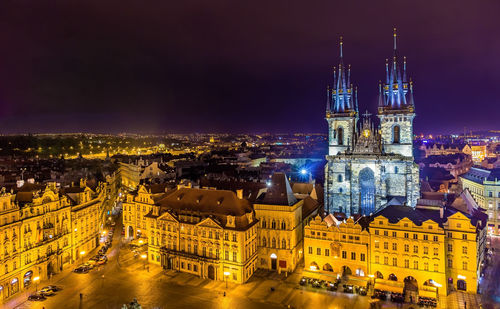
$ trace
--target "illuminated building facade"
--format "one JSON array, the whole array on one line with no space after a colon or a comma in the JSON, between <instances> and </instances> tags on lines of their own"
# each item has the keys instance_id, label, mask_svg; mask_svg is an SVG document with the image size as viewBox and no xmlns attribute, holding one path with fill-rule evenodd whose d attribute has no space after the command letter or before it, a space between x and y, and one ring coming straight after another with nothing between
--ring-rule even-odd
<instances>
[{"instance_id":1,"label":"illuminated building facade","mask_svg":"<svg viewBox=\"0 0 500 309\"><path fill-rule=\"evenodd\" d=\"M142 185L139 190L133 194L133 198L128 202L124 210L124 221L131 229L132 220L125 219L125 214L144 223L137 223L137 227L141 226L141 235L147 239L148 245L148 261L160 265L166 269L172 269L193 274L214 280L226 280L238 283L244 283L252 276L257 266L257 222L251 203L239 197L233 191L182 188L164 193L159 197L155 196ZM132 231L127 235L133 235Z\"/></svg>"},{"instance_id":2,"label":"illuminated building facade","mask_svg":"<svg viewBox=\"0 0 500 309\"><path fill-rule=\"evenodd\" d=\"M376 289L390 286L389 291L398 291L405 294L406 300L416 301L418 296L434 297L443 296L454 290L461 290L476 294L483 260L486 241L486 217L479 210L471 198L464 192L456 199L449 196L444 205L426 200L421 200L416 208L407 206L393 205L387 206L369 217L362 217L356 221L351 218L340 222L331 215L323 219L316 217L305 229L305 267L308 273L317 273L324 277L351 276L362 279L373 278Z\"/></svg>"},{"instance_id":3,"label":"illuminated building facade","mask_svg":"<svg viewBox=\"0 0 500 309\"><path fill-rule=\"evenodd\" d=\"M380 124L378 128L370 119L367 111L364 121L360 122L358 109L357 92L350 82L351 77L350 67L346 70L343 60L342 41L340 45L340 60L338 72L334 71L334 86L327 91L327 105L326 118L329 129L329 147L325 169L325 210L329 212L341 212L348 215L355 214L369 215L379 209L394 197L415 208L419 194L419 178L418 167L413 160L413 120L415 116L412 83L406 79L406 58L403 62L402 69L398 63L396 49L396 34L394 34L394 55L391 63L386 62L386 81L379 85L379 97L378 116Z\"/></svg>"},{"instance_id":4,"label":"illuminated building facade","mask_svg":"<svg viewBox=\"0 0 500 309\"><path fill-rule=\"evenodd\" d=\"M106 185L102 184L98 186L98 190L94 191L87 187L83 181L80 186L61 189L57 188L55 183L49 183L45 185L27 183L15 192L8 192L3 188L0 194L0 236L2 240L0 244L0 260L2 264L0 279L0 300L4 300L18 293L30 289L36 280L46 280L80 258L84 256L98 245L99 229L102 223L99 219L100 207L102 207Z\"/></svg>"},{"instance_id":5,"label":"illuminated building facade","mask_svg":"<svg viewBox=\"0 0 500 309\"><path fill-rule=\"evenodd\" d=\"M283 271L290 272L294 271L297 265L303 257L303 239L304 227L310 219L317 215L319 206L318 202L309 195L303 196L295 195L284 173L274 173L268 185L267 190L258 197L254 204L255 214L259 221L258 236L259 241L258 252L258 268L276 271L280 273Z\"/></svg>"},{"instance_id":6,"label":"illuminated building facade","mask_svg":"<svg viewBox=\"0 0 500 309\"><path fill-rule=\"evenodd\" d=\"M477 167L473 167L466 173L460 176L460 182L463 189L467 189L473 197L479 206L486 210L486 214L488 215L488 234L500 235L500 169L493 169L489 170Z\"/></svg>"}]
</instances>

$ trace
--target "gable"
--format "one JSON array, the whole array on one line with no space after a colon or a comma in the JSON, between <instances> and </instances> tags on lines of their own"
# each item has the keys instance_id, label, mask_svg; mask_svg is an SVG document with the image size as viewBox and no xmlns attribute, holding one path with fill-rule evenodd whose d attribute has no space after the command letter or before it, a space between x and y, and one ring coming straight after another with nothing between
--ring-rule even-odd
<instances>
[{"instance_id":1,"label":"gable","mask_svg":"<svg viewBox=\"0 0 500 309\"><path fill-rule=\"evenodd\" d=\"M222 226L218 224L218 223L213 220L213 218L207 218L196 224L196 226L201 227L218 228L222 229Z\"/></svg>"}]
</instances>

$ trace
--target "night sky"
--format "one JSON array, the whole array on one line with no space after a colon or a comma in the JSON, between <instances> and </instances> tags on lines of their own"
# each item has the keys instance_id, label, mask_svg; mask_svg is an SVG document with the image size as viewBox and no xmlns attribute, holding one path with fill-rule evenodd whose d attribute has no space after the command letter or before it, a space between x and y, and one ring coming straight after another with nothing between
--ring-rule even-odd
<instances>
[{"instance_id":1,"label":"night sky","mask_svg":"<svg viewBox=\"0 0 500 309\"><path fill-rule=\"evenodd\" d=\"M500 1L279 1L163 1L91 0L12 1L2 0L0 4L0 133L55 132L137 133L244 132L315 132L326 133L325 108L326 85L331 83L331 68L338 64L338 37L344 36L344 62L352 64L352 80L359 88L360 110L376 111L379 80L384 78L385 59L392 56L392 28L398 27L398 53L407 56L409 74L414 81L416 112L415 133L435 133L462 132L465 125L469 129L500 129L500 37Z\"/></svg>"}]
</instances>

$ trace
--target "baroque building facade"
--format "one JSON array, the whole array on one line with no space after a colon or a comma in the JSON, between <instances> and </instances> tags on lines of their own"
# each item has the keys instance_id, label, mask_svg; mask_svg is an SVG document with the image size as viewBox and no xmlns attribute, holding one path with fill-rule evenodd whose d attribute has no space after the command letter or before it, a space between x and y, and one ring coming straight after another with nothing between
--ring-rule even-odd
<instances>
[{"instance_id":1,"label":"baroque building facade","mask_svg":"<svg viewBox=\"0 0 500 309\"><path fill-rule=\"evenodd\" d=\"M327 89L327 99L326 118L329 130L329 143L327 161L325 168L325 211L330 212L341 212L347 215L356 214L370 215L394 198L414 208L419 197L419 173L413 157L413 120L415 116L412 84L407 78L405 58L402 67L398 62L396 50L396 34L394 34L394 53L392 62L386 61L386 80L379 84L378 114L379 126L373 123L368 112L362 115L364 119L360 121L357 92L351 83L351 72L350 65L346 70L343 59L343 43L340 41L340 63L333 75L333 87Z\"/></svg>"},{"instance_id":2,"label":"baroque building facade","mask_svg":"<svg viewBox=\"0 0 500 309\"><path fill-rule=\"evenodd\" d=\"M205 278L216 280L226 280L238 283L244 283L252 276L257 266L257 220L251 203L236 195L233 191L181 187L171 190L157 186L146 186L140 185L138 190L127 197L127 201L124 205L124 223L128 237L143 237L148 243L148 262L160 265L164 268L190 273Z\"/></svg>"},{"instance_id":3,"label":"baroque building facade","mask_svg":"<svg viewBox=\"0 0 500 309\"><path fill-rule=\"evenodd\" d=\"M37 277L40 281L45 280L77 261L99 245L99 235L104 223L100 218L100 213L107 195L107 184L103 183L92 189L87 186L84 180L79 185L66 188L58 188L55 183L37 184L28 183L17 189L9 192L3 187L0 193L0 236L2 240L0 244L0 259L2 266L0 273L0 302L18 293L30 289Z\"/></svg>"},{"instance_id":4,"label":"baroque building facade","mask_svg":"<svg viewBox=\"0 0 500 309\"><path fill-rule=\"evenodd\" d=\"M305 276L320 276L325 279L346 276L350 278L357 278L359 282L372 282L375 289L404 294L407 300L416 302L419 296L436 298L448 295L451 291L458 290L476 293L484 259L486 240L486 217L466 189L458 196L438 194L438 198L420 199L416 208L402 205L390 205L367 217L361 216L356 219L351 218L340 220L330 214L322 219L319 215L305 227Z\"/></svg>"}]
</instances>

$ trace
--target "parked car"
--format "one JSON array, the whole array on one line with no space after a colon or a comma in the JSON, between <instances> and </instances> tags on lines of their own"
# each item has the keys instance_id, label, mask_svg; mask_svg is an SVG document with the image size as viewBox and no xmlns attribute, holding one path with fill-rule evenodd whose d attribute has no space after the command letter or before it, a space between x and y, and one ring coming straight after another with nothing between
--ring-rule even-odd
<instances>
[{"instance_id":1,"label":"parked car","mask_svg":"<svg viewBox=\"0 0 500 309\"><path fill-rule=\"evenodd\" d=\"M327 290L332 291L337 291L338 287L338 283L334 282L329 282L327 288Z\"/></svg>"},{"instance_id":2,"label":"parked car","mask_svg":"<svg viewBox=\"0 0 500 309\"><path fill-rule=\"evenodd\" d=\"M51 290L54 292L56 292L62 290L62 288L58 286L52 285L48 285L50 286L43 287Z\"/></svg>"},{"instance_id":3,"label":"parked car","mask_svg":"<svg viewBox=\"0 0 500 309\"><path fill-rule=\"evenodd\" d=\"M74 269L73 272L78 273L87 273L89 272L89 268L85 266L81 265L83 266L80 266Z\"/></svg>"},{"instance_id":4,"label":"parked car","mask_svg":"<svg viewBox=\"0 0 500 309\"><path fill-rule=\"evenodd\" d=\"M306 285L307 281L306 278L302 277L304 278L301 278L300 282L298 283L303 286Z\"/></svg>"},{"instance_id":5,"label":"parked car","mask_svg":"<svg viewBox=\"0 0 500 309\"><path fill-rule=\"evenodd\" d=\"M44 296L51 296L55 294L53 290L46 287L45 287L41 289L38 293Z\"/></svg>"},{"instance_id":6,"label":"parked car","mask_svg":"<svg viewBox=\"0 0 500 309\"><path fill-rule=\"evenodd\" d=\"M28 300L31 301L42 301L46 299L46 297L41 294L37 293L35 294L29 295Z\"/></svg>"}]
</instances>

